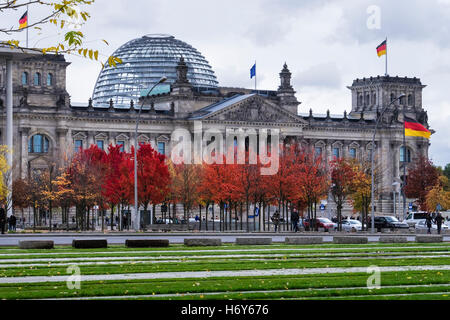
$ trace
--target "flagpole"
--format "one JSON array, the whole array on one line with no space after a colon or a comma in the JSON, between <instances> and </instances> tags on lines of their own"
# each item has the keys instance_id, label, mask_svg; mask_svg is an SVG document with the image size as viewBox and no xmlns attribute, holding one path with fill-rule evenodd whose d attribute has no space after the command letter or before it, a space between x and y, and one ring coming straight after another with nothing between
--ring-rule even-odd
<instances>
[{"instance_id":1,"label":"flagpole","mask_svg":"<svg viewBox=\"0 0 450 320\"><path fill-rule=\"evenodd\" d=\"M255 94L257 90L257 79L256 64L256 59L255 62Z\"/></svg>"},{"instance_id":2,"label":"flagpole","mask_svg":"<svg viewBox=\"0 0 450 320\"><path fill-rule=\"evenodd\" d=\"M28 29L29 23L29 5L27 5L27 19L26 36L26 46L28 50L29 47L29 27Z\"/></svg>"},{"instance_id":3,"label":"flagpole","mask_svg":"<svg viewBox=\"0 0 450 320\"><path fill-rule=\"evenodd\" d=\"M386 61L385 59L386 63L385 72L385 76L388 76L388 57L387 42L387 36L386 38Z\"/></svg>"},{"instance_id":4,"label":"flagpole","mask_svg":"<svg viewBox=\"0 0 450 320\"><path fill-rule=\"evenodd\" d=\"M403 105L403 120L404 124L403 135L403 146L404 150L403 167L403 194L403 220L405 220L406 208L406 195L405 191L406 183L406 169L407 157L406 138L406 124L405 105Z\"/></svg>"}]
</instances>

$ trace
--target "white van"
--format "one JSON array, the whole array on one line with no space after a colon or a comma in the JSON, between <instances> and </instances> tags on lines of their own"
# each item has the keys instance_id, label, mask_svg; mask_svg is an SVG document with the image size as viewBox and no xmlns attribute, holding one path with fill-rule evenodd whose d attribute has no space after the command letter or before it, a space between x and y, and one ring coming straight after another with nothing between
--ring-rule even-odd
<instances>
[{"instance_id":1,"label":"white van","mask_svg":"<svg viewBox=\"0 0 450 320\"><path fill-rule=\"evenodd\" d=\"M407 217L405 221L410 227L414 227L418 222L426 220L427 213L422 211L418 212L410 212Z\"/></svg>"}]
</instances>

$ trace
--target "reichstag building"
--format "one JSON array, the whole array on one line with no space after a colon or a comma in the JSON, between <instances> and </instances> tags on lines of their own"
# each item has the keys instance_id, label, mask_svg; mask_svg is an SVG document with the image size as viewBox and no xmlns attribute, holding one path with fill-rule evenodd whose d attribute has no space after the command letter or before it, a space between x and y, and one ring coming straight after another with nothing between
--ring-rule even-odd
<instances>
[{"instance_id":1,"label":"reichstag building","mask_svg":"<svg viewBox=\"0 0 450 320\"><path fill-rule=\"evenodd\" d=\"M408 138L403 146L403 107L408 115L428 127L428 118L422 103L422 91L425 87L418 78L381 76L357 79L348 88L351 94L351 110L339 116L334 115L329 111L322 116L302 107L291 84L291 73L286 64L280 67L280 86L271 90L254 90L242 88L220 87L214 72L203 55L190 45L169 35L147 35L127 42L112 55L122 58L123 62L115 68L105 67L98 77L91 99L84 104L70 103L70 93L66 91L66 68L70 65L62 55L42 55L15 62L13 66L14 114L14 145L13 172L14 178L26 178L32 171L44 169L54 162L62 161L80 147L87 147L94 144L105 150L109 144L121 145L128 152L135 141L134 129L139 108L143 103L138 142L149 142L161 153L171 155L171 133L176 129L186 129L194 134L194 121L201 121L204 129L226 130L232 128L275 128L280 130L280 142L289 143L296 142L313 148L327 160L342 156L368 160L372 153L372 136L376 118L384 106L390 105L382 120L376 139L375 159L382 170L377 180L378 198L376 202L376 212L393 214L393 182L399 182L403 177L403 166L407 165L420 155L428 156L429 142L424 138ZM3 110L1 134L5 140L5 65L0 65L0 106ZM169 79L157 87L147 99L140 99L141 92L157 82L163 75ZM391 105L392 100L404 94L403 98ZM402 206L399 201L397 212L402 212ZM328 200L329 208L333 208L332 201Z\"/></svg>"}]
</instances>

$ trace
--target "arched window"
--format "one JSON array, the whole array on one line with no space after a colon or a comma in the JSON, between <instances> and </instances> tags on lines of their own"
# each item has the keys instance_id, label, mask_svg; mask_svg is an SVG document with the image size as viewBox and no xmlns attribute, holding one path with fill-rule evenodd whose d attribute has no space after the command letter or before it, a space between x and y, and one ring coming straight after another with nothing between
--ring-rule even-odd
<instances>
[{"instance_id":1,"label":"arched window","mask_svg":"<svg viewBox=\"0 0 450 320\"><path fill-rule=\"evenodd\" d=\"M391 93L390 98L390 102L394 101L395 97L395 94L393 93Z\"/></svg>"},{"instance_id":2,"label":"arched window","mask_svg":"<svg viewBox=\"0 0 450 320\"><path fill-rule=\"evenodd\" d=\"M406 155L405 152L405 147L401 147L400 150L400 162L404 162L409 163L411 162L411 150L408 148L406 148Z\"/></svg>"},{"instance_id":3,"label":"arched window","mask_svg":"<svg viewBox=\"0 0 450 320\"><path fill-rule=\"evenodd\" d=\"M36 86L40 86L41 84L41 74L37 72L36 72L34 76L34 85Z\"/></svg>"},{"instance_id":4,"label":"arched window","mask_svg":"<svg viewBox=\"0 0 450 320\"><path fill-rule=\"evenodd\" d=\"M46 81L47 86L52 86L53 84L53 75L52 73L48 73L47 76L47 83Z\"/></svg>"},{"instance_id":5,"label":"arched window","mask_svg":"<svg viewBox=\"0 0 450 320\"><path fill-rule=\"evenodd\" d=\"M402 97L401 97L399 102L401 105L405 105L406 100L404 96Z\"/></svg>"},{"instance_id":6,"label":"arched window","mask_svg":"<svg viewBox=\"0 0 450 320\"><path fill-rule=\"evenodd\" d=\"M375 92L372 96L372 105L376 105L377 101L376 103L376 95Z\"/></svg>"},{"instance_id":7,"label":"arched window","mask_svg":"<svg viewBox=\"0 0 450 320\"><path fill-rule=\"evenodd\" d=\"M23 72L22 75L22 85L28 85L28 74L27 72Z\"/></svg>"},{"instance_id":8,"label":"arched window","mask_svg":"<svg viewBox=\"0 0 450 320\"><path fill-rule=\"evenodd\" d=\"M368 94L366 95L365 104L366 106L370 105L370 95Z\"/></svg>"},{"instance_id":9,"label":"arched window","mask_svg":"<svg viewBox=\"0 0 450 320\"><path fill-rule=\"evenodd\" d=\"M49 151L49 139L43 135L39 134L32 136L30 140L29 141L29 148L28 152L31 153L48 153Z\"/></svg>"}]
</instances>

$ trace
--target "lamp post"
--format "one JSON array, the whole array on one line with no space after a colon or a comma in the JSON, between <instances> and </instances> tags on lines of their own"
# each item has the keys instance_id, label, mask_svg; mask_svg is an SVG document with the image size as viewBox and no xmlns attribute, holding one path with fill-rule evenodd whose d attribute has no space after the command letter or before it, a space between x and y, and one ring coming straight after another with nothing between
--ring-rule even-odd
<instances>
[{"instance_id":1,"label":"lamp post","mask_svg":"<svg viewBox=\"0 0 450 320\"><path fill-rule=\"evenodd\" d=\"M375 139L378 126L384 114L389 107L391 105L407 95L403 94L398 97L390 102L387 106L383 108L381 114L376 120L372 141L371 163L371 199L372 207L371 228L371 233L375 233L375 226L374 228L375 220L375 216L374 189L374 167L375 145Z\"/></svg>"},{"instance_id":2,"label":"lamp post","mask_svg":"<svg viewBox=\"0 0 450 320\"><path fill-rule=\"evenodd\" d=\"M397 189L396 187L401 184L400 183L396 181L391 185L394 187L393 194L393 204L394 212L394 216L396 216L396 211L397 207L396 198ZM403 219L404 221L404 216Z\"/></svg>"},{"instance_id":3,"label":"lamp post","mask_svg":"<svg viewBox=\"0 0 450 320\"><path fill-rule=\"evenodd\" d=\"M138 127L141 113L145 100L151 93L154 88L158 85L166 81L167 79L166 77L162 77L155 85L153 85L145 96L142 96L142 103L138 113L138 116L136 120L135 136L134 149L134 183L135 181L134 188L135 210L135 230L136 232L140 230L140 214L138 210L138 192L137 181L138 183L137 174L137 153Z\"/></svg>"}]
</instances>

